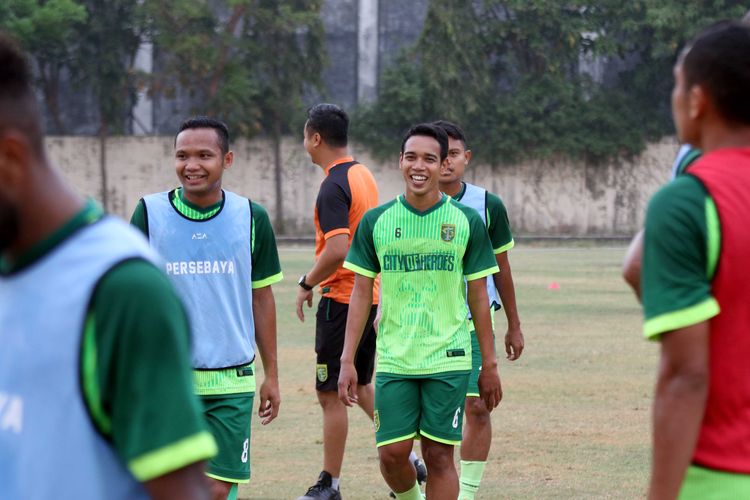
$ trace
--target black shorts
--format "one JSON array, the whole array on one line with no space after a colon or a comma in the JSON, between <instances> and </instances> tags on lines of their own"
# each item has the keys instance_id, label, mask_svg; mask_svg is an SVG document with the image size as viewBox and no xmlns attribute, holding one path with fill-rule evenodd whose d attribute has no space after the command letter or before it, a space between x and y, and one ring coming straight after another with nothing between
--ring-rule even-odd
<instances>
[{"instance_id":1,"label":"black shorts","mask_svg":"<svg viewBox=\"0 0 750 500\"><path fill-rule=\"evenodd\" d=\"M316 377L316 390L323 392L338 391L338 378L340 370L340 359L343 349L348 310L348 304L339 303L327 297L323 297L320 301L316 315L316 337L315 348L317 356ZM358 378L358 385L366 385L371 383L374 369L374 365L376 342L376 334L373 327L373 323L378 306L372 306L355 358L355 366Z\"/></svg>"}]
</instances>

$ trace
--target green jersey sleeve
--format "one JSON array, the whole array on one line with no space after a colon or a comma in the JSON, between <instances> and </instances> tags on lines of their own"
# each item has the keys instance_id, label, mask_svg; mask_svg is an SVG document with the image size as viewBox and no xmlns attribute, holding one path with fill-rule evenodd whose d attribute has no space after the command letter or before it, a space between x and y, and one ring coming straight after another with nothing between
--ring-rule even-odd
<instances>
[{"instance_id":1,"label":"green jersey sleeve","mask_svg":"<svg viewBox=\"0 0 750 500\"><path fill-rule=\"evenodd\" d=\"M259 204L251 201L251 208L253 220L251 239L252 267L251 279L253 289L260 288L282 281L283 277L275 237L267 211Z\"/></svg>"},{"instance_id":2,"label":"green jersey sleeve","mask_svg":"<svg viewBox=\"0 0 750 500\"><path fill-rule=\"evenodd\" d=\"M147 221L145 203L143 199L140 199L130 219L130 224L139 229L142 233L148 237L148 225Z\"/></svg>"},{"instance_id":3,"label":"green jersey sleeve","mask_svg":"<svg viewBox=\"0 0 750 500\"><path fill-rule=\"evenodd\" d=\"M461 205L461 209L468 219L470 231L470 235L463 258L464 277L469 281L482 278L499 271L494 255L487 230L478 214L473 209Z\"/></svg>"},{"instance_id":4,"label":"green jersey sleeve","mask_svg":"<svg viewBox=\"0 0 750 500\"><path fill-rule=\"evenodd\" d=\"M204 422L199 402L193 391L190 356L188 320L183 307L166 276L148 262L136 258L117 265L100 280L88 311L82 349L82 379L86 403L97 427L110 438L116 451L136 478L145 481L161 476L195 462L209 458L216 453L216 445Z\"/></svg>"},{"instance_id":5,"label":"green jersey sleeve","mask_svg":"<svg viewBox=\"0 0 750 500\"><path fill-rule=\"evenodd\" d=\"M651 338L656 337L662 333L692 325L711 318L719 312L718 304L711 292L711 282L718 257L720 240L718 217L714 203L701 183L693 176L685 175L679 177L656 193L649 204L646 216L641 283L645 319L644 336Z\"/></svg>"},{"instance_id":6,"label":"green jersey sleeve","mask_svg":"<svg viewBox=\"0 0 750 500\"><path fill-rule=\"evenodd\" d=\"M510 250L514 245L514 241L506 208L501 199L497 196L488 192L486 200L487 210L487 228L494 254L498 254Z\"/></svg>"},{"instance_id":7,"label":"green jersey sleeve","mask_svg":"<svg viewBox=\"0 0 750 500\"><path fill-rule=\"evenodd\" d=\"M371 209L364 214L356 230L346 258L343 267L344 267L358 274L366 276L374 279L380 271L380 264L374 242L373 236L374 224L378 213L377 209Z\"/></svg>"}]
</instances>

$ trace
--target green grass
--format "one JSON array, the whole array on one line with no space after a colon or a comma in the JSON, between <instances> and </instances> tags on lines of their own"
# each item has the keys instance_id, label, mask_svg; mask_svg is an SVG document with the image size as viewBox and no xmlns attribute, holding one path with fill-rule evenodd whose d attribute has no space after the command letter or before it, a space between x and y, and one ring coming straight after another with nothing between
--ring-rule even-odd
<instances>
[{"instance_id":1,"label":"green grass","mask_svg":"<svg viewBox=\"0 0 750 500\"><path fill-rule=\"evenodd\" d=\"M638 498L644 495L649 467L649 411L658 347L642 339L640 308L620 277L620 265L625 248L544 248L520 246L510 253L526 347L522 358L512 363L501 359L504 400L493 413L493 445L478 499ZM254 416L251 453L253 476L250 485L240 488L240 498L264 499L297 498L317 477L322 465L321 414L315 394L314 309L306 310L307 322L300 323L293 312L297 278L312 265L312 248L287 249L280 252L286 280L274 287L277 304L282 401L280 417L270 425L262 428ZM349 499L387 498L389 490L380 475L371 424L361 411L352 409L342 481L342 495ZM502 312L497 313L498 339L504 334L505 318ZM553 280L561 286L557 291L547 289Z\"/></svg>"}]
</instances>

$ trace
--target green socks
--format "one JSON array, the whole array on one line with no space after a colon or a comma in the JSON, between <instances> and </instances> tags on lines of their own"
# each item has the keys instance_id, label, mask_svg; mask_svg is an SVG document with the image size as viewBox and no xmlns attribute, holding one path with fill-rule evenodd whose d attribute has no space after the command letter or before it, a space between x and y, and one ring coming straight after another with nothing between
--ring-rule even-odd
<instances>
[{"instance_id":1,"label":"green socks","mask_svg":"<svg viewBox=\"0 0 750 500\"><path fill-rule=\"evenodd\" d=\"M399 493L395 493L396 499L399 500L424 500L420 489L418 483L415 482L414 486L409 490L405 492Z\"/></svg>"},{"instance_id":2,"label":"green socks","mask_svg":"<svg viewBox=\"0 0 750 500\"><path fill-rule=\"evenodd\" d=\"M486 465L486 461L468 461L460 460L460 490L458 500L474 500L475 495L479 488L483 474Z\"/></svg>"},{"instance_id":3,"label":"green socks","mask_svg":"<svg viewBox=\"0 0 750 500\"><path fill-rule=\"evenodd\" d=\"M227 500L237 500L238 490L238 485L236 482L231 488L231 489L227 497Z\"/></svg>"}]
</instances>

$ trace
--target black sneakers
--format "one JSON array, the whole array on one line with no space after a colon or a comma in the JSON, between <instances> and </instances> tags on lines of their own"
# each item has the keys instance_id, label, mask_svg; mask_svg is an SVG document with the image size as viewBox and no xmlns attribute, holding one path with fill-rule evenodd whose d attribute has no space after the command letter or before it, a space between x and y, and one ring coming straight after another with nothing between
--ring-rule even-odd
<instances>
[{"instance_id":1,"label":"black sneakers","mask_svg":"<svg viewBox=\"0 0 750 500\"><path fill-rule=\"evenodd\" d=\"M332 476L327 471L322 471L319 476L317 483L312 486L307 490L306 494L298 498L297 500L341 500L341 495L338 489L334 489L332 486Z\"/></svg>"},{"instance_id":2,"label":"black sneakers","mask_svg":"<svg viewBox=\"0 0 750 500\"><path fill-rule=\"evenodd\" d=\"M428 473L426 466L423 461L418 457L413 463L415 467L416 471L417 479L418 484L421 485L425 483L427 479Z\"/></svg>"}]
</instances>

